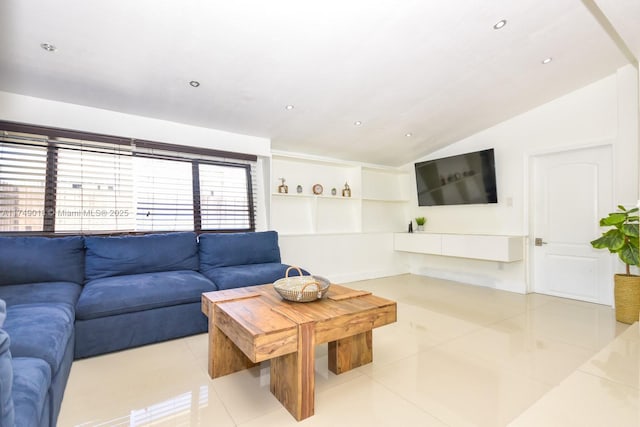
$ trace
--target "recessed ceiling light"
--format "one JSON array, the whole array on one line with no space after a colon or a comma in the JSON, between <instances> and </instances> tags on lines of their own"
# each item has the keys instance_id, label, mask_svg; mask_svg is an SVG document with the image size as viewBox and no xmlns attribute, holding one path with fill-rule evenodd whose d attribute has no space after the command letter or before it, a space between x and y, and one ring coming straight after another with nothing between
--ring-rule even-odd
<instances>
[{"instance_id":1,"label":"recessed ceiling light","mask_svg":"<svg viewBox=\"0 0 640 427\"><path fill-rule=\"evenodd\" d=\"M41 43L40 46L43 49L49 52L55 52L57 49L55 45L48 43Z\"/></svg>"},{"instance_id":2,"label":"recessed ceiling light","mask_svg":"<svg viewBox=\"0 0 640 427\"><path fill-rule=\"evenodd\" d=\"M405 136L407 137L411 137L412 135L412 133L406 133Z\"/></svg>"},{"instance_id":3,"label":"recessed ceiling light","mask_svg":"<svg viewBox=\"0 0 640 427\"><path fill-rule=\"evenodd\" d=\"M189 85L195 88L199 87L200 86L200 82L193 80L189 82Z\"/></svg>"},{"instance_id":4,"label":"recessed ceiling light","mask_svg":"<svg viewBox=\"0 0 640 427\"><path fill-rule=\"evenodd\" d=\"M551 62L552 62L552 58L550 57L546 58L542 61L542 64L547 64Z\"/></svg>"},{"instance_id":5,"label":"recessed ceiling light","mask_svg":"<svg viewBox=\"0 0 640 427\"><path fill-rule=\"evenodd\" d=\"M359 126L362 125L362 122L358 120L359 121L355 121L354 124L355 126Z\"/></svg>"},{"instance_id":6,"label":"recessed ceiling light","mask_svg":"<svg viewBox=\"0 0 640 427\"><path fill-rule=\"evenodd\" d=\"M288 104L290 105L286 105L285 108L286 110L290 110L294 109L294 105Z\"/></svg>"},{"instance_id":7,"label":"recessed ceiling light","mask_svg":"<svg viewBox=\"0 0 640 427\"><path fill-rule=\"evenodd\" d=\"M503 28L506 25L507 21L506 19L503 19L494 24L493 28L496 30Z\"/></svg>"}]
</instances>

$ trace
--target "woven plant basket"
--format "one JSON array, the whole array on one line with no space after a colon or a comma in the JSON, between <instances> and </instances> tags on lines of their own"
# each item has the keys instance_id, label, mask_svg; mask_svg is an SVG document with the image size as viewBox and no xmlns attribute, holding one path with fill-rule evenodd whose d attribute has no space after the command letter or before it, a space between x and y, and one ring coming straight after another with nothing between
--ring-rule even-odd
<instances>
[{"instance_id":1,"label":"woven plant basket","mask_svg":"<svg viewBox=\"0 0 640 427\"><path fill-rule=\"evenodd\" d=\"M639 320L640 308L640 276L629 276L620 274L616 274L614 278L614 293L616 320L623 323L631 324Z\"/></svg>"}]
</instances>

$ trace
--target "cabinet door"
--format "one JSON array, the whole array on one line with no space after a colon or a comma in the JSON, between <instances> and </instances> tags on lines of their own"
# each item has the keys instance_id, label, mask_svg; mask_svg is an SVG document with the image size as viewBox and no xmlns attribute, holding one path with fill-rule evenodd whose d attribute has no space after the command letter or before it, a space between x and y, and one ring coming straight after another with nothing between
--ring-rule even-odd
<instances>
[{"instance_id":1,"label":"cabinet door","mask_svg":"<svg viewBox=\"0 0 640 427\"><path fill-rule=\"evenodd\" d=\"M394 249L400 251L440 255L442 252L442 236L438 234L420 233L396 233L394 236Z\"/></svg>"}]
</instances>

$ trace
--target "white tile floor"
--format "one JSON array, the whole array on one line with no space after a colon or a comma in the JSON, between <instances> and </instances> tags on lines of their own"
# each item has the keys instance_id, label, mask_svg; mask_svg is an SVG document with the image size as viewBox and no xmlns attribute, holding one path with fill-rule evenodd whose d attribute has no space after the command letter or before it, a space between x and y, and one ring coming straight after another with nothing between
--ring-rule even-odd
<instances>
[{"instance_id":1,"label":"white tile floor","mask_svg":"<svg viewBox=\"0 0 640 427\"><path fill-rule=\"evenodd\" d=\"M640 336L637 324L630 327L616 322L611 307L534 294L521 295L412 275L406 275L346 284L357 289L367 289L398 302L398 323L374 330L374 363L337 376L327 370L326 345L317 347L315 415L298 423L270 393L268 364L211 381L207 373L207 338L205 334L74 362L60 415L59 426L251 426L262 427L279 426L508 426L640 426Z\"/></svg>"}]
</instances>

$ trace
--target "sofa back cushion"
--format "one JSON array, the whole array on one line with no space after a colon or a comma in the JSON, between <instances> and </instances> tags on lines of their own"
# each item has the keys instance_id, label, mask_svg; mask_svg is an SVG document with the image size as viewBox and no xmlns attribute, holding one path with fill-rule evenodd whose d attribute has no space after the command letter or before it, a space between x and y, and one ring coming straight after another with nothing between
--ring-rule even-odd
<instances>
[{"instance_id":1,"label":"sofa back cushion","mask_svg":"<svg viewBox=\"0 0 640 427\"><path fill-rule=\"evenodd\" d=\"M8 334L2 328L6 314L6 308L5 301L0 300L0 426L14 426L15 413L12 394L13 374L12 359L10 351L10 340Z\"/></svg>"},{"instance_id":2,"label":"sofa back cushion","mask_svg":"<svg viewBox=\"0 0 640 427\"><path fill-rule=\"evenodd\" d=\"M198 271L198 250L195 232L174 232L176 233L155 234L136 236L100 237L85 237L86 253L86 270L85 275L87 281L107 277L167 271L190 270Z\"/></svg>"},{"instance_id":3,"label":"sofa back cushion","mask_svg":"<svg viewBox=\"0 0 640 427\"><path fill-rule=\"evenodd\" d=\"M0 285L20 284L42 282L66 282L83 283L84 277L84 241L82 237L57 237L53 238L39 237L0 237Z\"/></svg>"},{"instance_id":4,"label":"sofa back cushion","mask_svg":"<svg viewBox=\"0 0 640 427\"><path fill-rule=\"evenodd\" d=\"M264 232L236 233L223 234L219 233L201 234L199 238L200 260L200 271L206 271L214 268L241 265L271 263L281 263L277 232L272 231Z\"/></svg>"}]
</instances>

